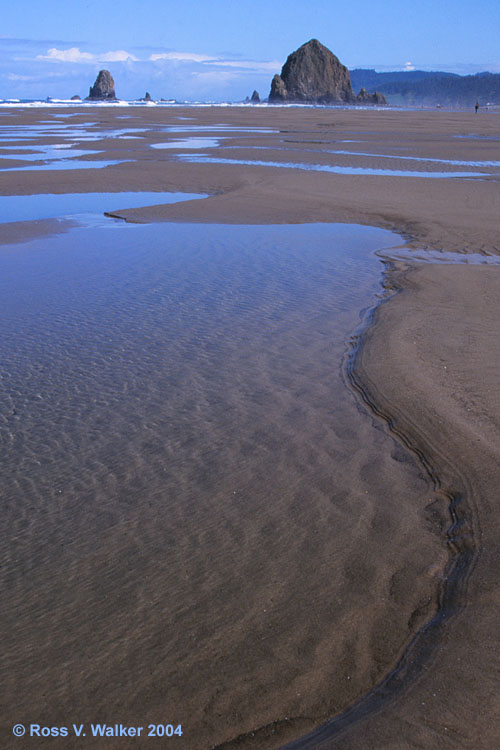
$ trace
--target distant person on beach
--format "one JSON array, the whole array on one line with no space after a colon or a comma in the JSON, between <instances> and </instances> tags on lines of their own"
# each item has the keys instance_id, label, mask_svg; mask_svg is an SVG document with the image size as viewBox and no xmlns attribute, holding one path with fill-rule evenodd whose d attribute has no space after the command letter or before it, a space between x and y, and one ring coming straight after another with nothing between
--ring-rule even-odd
<instances>
[{"instance_id":1,"label":"distant person on beach","mask_svg":"<svg viewBox=\"0 0 500 750\"><path fill-rule=\"evenodd\" d=\"M479 104L477 100L475 106L475 112L477 113L479 108Z\"/></svg>"}]
</instances>

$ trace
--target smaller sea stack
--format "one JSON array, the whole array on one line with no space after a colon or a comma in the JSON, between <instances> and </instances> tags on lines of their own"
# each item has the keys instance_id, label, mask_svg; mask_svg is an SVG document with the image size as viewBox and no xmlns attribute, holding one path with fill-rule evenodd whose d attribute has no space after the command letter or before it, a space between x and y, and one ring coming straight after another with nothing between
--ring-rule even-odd
<instances>
[{"instance_id":1,"label":"smaller sea stack","mask_svg":"<svg viewBox=\"0 0 500 750\"><path fill-rule=\"evenodd\" d=\"M86 100L112 100L116 99L114 84L114 80L111 74L108 70L100 70L93 86L89 88L89 95Z\"/></svg>"}]
</instances>

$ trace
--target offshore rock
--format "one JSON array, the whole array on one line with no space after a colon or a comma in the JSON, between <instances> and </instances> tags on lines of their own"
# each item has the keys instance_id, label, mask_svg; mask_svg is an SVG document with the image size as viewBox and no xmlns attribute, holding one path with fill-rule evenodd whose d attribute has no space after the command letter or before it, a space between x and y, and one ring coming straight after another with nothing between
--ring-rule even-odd
<instances>
[{"instance_id":1,"label":"offshore rock","mask_svg":"<svg viewBox=\"0 0 500 750\"><path fill-rule=\"evenodd\" d=\"M365 88L362 88L356 98L356 103L363 104L382 105L386 105L387 101L385 97L382 93L376 91L371 94L367 92Z\"/></svg>"},{"instance_id":2,"label":"offshore rock","mask_svg":"<svg viewBox=\"0 0 500 750\"><path fill-rule=\"evenodd\" d=\"M101 70L98 74L94 86L89 88L89 95L86 100L114 100L116 97L113 78L108 70Z\"/></svg>"},{"instance_id":3,"label":"offshore rock","mask_svg":"<svg viewBox=\"0 0 500 750\"><path fill-rule=\"evenodd\" d=\"M283 102L287 101L288 93L285 84L283 80L279 74L275 74L272 80L271 87L271 91L269 97L269 102Z\"/></svg>"},{"instance_id":4,"label":"offshore rock","mask_svg":"<svg viewBox=\"0 0 500 750\"><path fill-rule=\"evenodd\" d=\"M260 103L260 96L257 90L254 90L250 99L250 102L254 104Z\"/></svg>"},{"instance_id":5,"label":"offshore rock","mask_svg":"<svg viewBox=\"0 0 500 750\"><path fill-rule=\"evenodd\" d=\"M374 103L376 104L387 105L387 100L384 94L380 93L382 92L375 91L372 97L374 97Z\"/></svg>"},{"instance_id":6,"label":"offshore rock","mask_svg":"<svg viewBox=\"0 0 500 750\"><path fill-rule=\"evenodd\" d=\"M289 55L281 71L281 75L275 75L272 81L269 102L294 102L328 104L339 103L354 103L356 99L352 89L349 71L328 48L323 45L316 39L312 39Z\"/></svg>"},{"instance_id":7,"label":"offshore rock","mask_svg":"<svg viewBox=\"0 0 500 750\"><path fill-rule=\"evenodd\" d=\"M81 101L81 97L80 96L75 94L71 97L71 101Z\"/></svg>"}]
</instances>

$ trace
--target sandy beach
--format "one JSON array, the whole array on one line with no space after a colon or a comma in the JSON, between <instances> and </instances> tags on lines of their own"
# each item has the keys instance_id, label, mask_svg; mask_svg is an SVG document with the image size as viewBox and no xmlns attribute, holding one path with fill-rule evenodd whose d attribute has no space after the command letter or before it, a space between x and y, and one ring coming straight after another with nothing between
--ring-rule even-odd
<instances>
[{"instance_id":1,"label":"sandy beach","mask_svg":"<svg viewBox=\"0 0 500 750\"><path fill-rule=\"evenodd\" d=\"M268 595L276 600L276 618L264 632L251 616L241 615L252 637L230 624L231 593L219 590L218 615L209 600L211 582L205 579L198 592L214 622L219 617L219 640L235 641L235 651L220 668L227 680L218 696L210 688L212 660L220 644L212 637L196 661L181 639L192 680L198 669L201 684L181 684L172 699L191 711L195 748L330 748L355 749L469 748L489 750L500 744L499 680L499 571L500 516L496 504L500 442L500 412L497 387L500 351L494 336L499 316L500 268L491 263L466 263L467 255L481 254L487 262L499 254L498 219L500 211L500 115L491 113L245 107L71 108L71 124L91 134L109 130L110 136L80 143L77 148L94 152L80 158L78 168L20 171L28 163L16 158L16 145L2 153L5 168L0 171L0 196L116 191L116 207L107 214L136 224L174 224L268 225L345 223L390 230L408 259L385 262L382 301L362 318L364 328L350 345L346 337L340 381L349 388L361 420L360 474L351 496L359 517L359 550L344 559L341 542L332 548L330 529L345 520L325 499L329 455L311 456L296 434L316 435L318 415L303 421L295 414L264 442L290 441L301 469L315 461L318 518L314 545L304 532L298 557L295 546L302 510L283 501L279 487L254 510L262 518L270 498L276 502L267 525L248 514L251 542L247 538L242 569L249 578L269 577ZM23 243L37 237L59 237L73 228L75 220L44 219L0 223L0 244L23 251ZM208 198L131 209L121 204L120 191L207 193ZM37 127L40 122L56 121L61 109L3 109L1 124ZM344 577L342 591L355 602L347 622L330 605L332 559L337 561ZM304 358L318 363L316 370L300 371L301 388L328 374L319 338ZM297 589L284 591L273 567L275 538L283 539L282 563L297 580ZM155 675L150 687L137 685L136 712L143 703L161 711L160 675ZM365 486L385 501L392 476L402 491L382 508L364 503ZM415 262L412 252L460 253L465 262ZM349 417L347 413L331 444L349 453ZM106 563L97 539L84 548L86 559ZM132 557L140 572L154 576L142 549ZM278 609L296 616L299 630L286 630ZM213 562L214 581L224 581L223 551ZM231 509L225 517L239 545L238 514ZM283 667L280 675L266 676L265 663L274 659ZM259 667L247 664L247 654L261 645ZM328 394L311 386L311 404L323 403ZM125 567L129 550L124 542L114 550ZM246 584L260 611L268 601ZM163 528L160 522L150 546L160 549ZM250 680L259 675L265 688L256 696ZM82 163L109 160L105 168L82 168ZM37 143L50 145L54 138L40 130ZM339 486L348 490L350 476L339 473ZM272 460L263 454L261 471L272 470ZM184 142L195 138L216 139L216 144ZM126 127L133 137L119 138L114 131ZM203 566L201 558L192 560L193 574ZM293 409L283 393L282 411ZM252 556L262 542L261 562ZM110 646L111 666L120 661ZM291 652L298 667L288 670ZM379 452L375 462L370 451L374 444ZM85 708L96 698L88 691ZM162 642L159 613L157 643ZM149 611L141 600L141 618Z\"/></svg>"}]
</instances>

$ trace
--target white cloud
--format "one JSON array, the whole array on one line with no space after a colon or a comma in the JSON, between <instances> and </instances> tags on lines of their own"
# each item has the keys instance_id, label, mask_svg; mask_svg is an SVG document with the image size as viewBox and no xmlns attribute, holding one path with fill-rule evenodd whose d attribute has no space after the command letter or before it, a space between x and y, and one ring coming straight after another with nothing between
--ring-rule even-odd
<instances>
[{"instance_id":1,"label":"white cloud","mask_svg":"<svg viewBox=\"0 0 500 750\"><path fill-rule=\"evenodd\" d=\"M138 61L138 58L125 51L121 50L112 51L102 54L95 56L95 59L100 62L113 62Z\"/></svg>"},{"instance_id":2,"label":"white cloud","mask_svg":"<svg viewBox=\"0 0 500 750\"><path fill-rule=\"evenodd\" d=\"M199 63L203 65L207 65L219 67L237 68L243 71L248 70L258 72L274 72L281 69L282 63L279 61L262 62L249 60L234 60L202 54L186 52L165 52L151 54L149 60L153 62L160 61L182 62L189 63Z\"/></svg>"},{"instance_id":3,"label":"white cloud","mask_svg":"<svg viewBox=\"0 0 500 750\"><path fill-rule=\"evenodd\" d=\"M37 59L62 62L93 62L93 56L89 53L81 52L78 48L74 47L66 50L60 50L56 48L52 48L48 50L46 55L37 55Z\"/></svg>"},{"instance_id":4,"label":"white cloud","mask_svg":"<svg viewBox=\"0 0 500 750\"><path fill-rule=\"evenodd\" d=\"M280 61L275 61L263 62L240 60L242 61L230 60L221 60L217 59L208 61L207 64L216 66L246 69L257 72L265 72L269 71L274 72L281 70L282 64Z\"/></svg>"},{"instance_id":5,"label":"white cloud","mask_svg":"<svg viewBox=\"0 0 500 750\"><path fill-rule=\"evenodd\" d=\"M86 52L82 52L78 47L73 47L65 50L54 48L49 49L46 55L37 55L36 59L40 60L56 62L85 63L116 62L137 61L137 58L124 50L118 50L101 53L93 54Z\"/></svg>"},{"instance_id":6,"label":"white cloud","mask_svg":"<svg viewBox=\"0 0 500 750\"><path fill-rule=\"evenodd\" d=\"M168 52L164 53L160 53L152 54L149 59L151 61L156 61L165 60L185 62L201 62L212 61L214 60L213 56L209 56L201 54L194 53L172 52Z\"/></svg>"}]
</instances>

